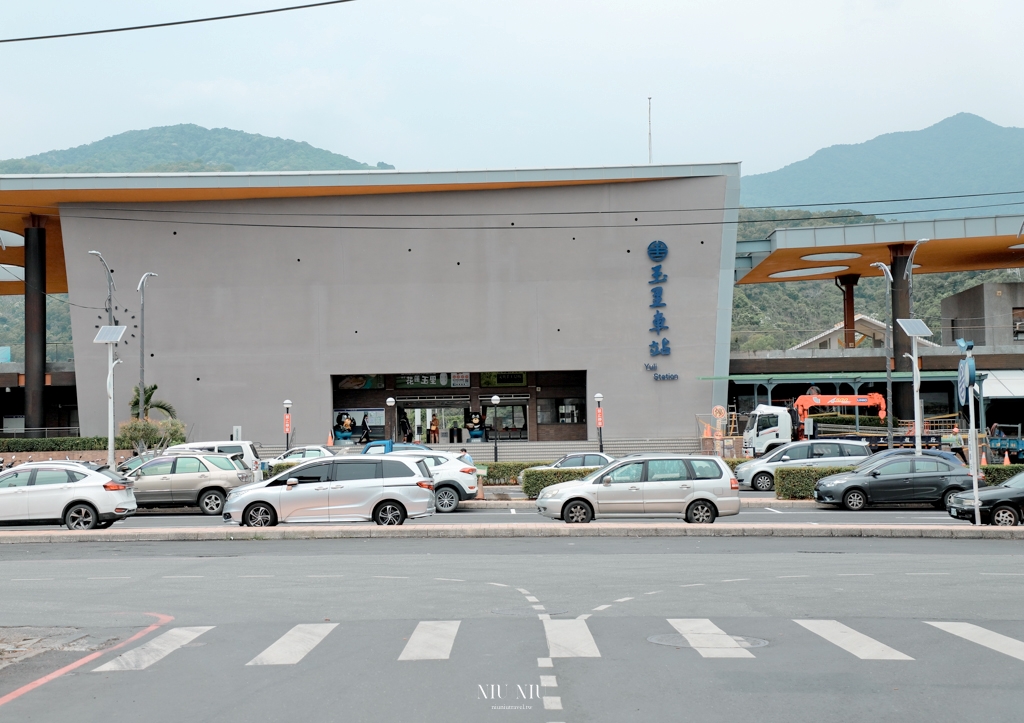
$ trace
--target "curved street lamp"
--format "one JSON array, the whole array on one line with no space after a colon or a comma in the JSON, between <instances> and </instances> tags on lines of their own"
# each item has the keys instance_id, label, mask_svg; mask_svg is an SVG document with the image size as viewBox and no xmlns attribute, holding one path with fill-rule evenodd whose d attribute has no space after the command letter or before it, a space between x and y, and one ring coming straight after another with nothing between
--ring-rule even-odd
<instances>
[{"instance_id":1,"label":"curved street lamp","mask_svg":"<svg viewBox=\"0 0 1024 723\"><path fill-rule=\"evenodd\" d=\"M597 427L599 446L599 452L603 453L603 411L598 411ZM603 394L599 393L595 393L594 398L598 410L602 409Z\"/></svg>"},{"instance_id":2,"label":"curved street lamp","mask_svg":"<svg viewBox=\"0 0 1024 723\"><path fill-rule=\"evenodd\" d=\"M393 444L395 441L395 435L397 424L397 418L391 428L390 438ZM392 397L388 397L385 402L388 408L393 408L396 404L396 400Z\"/></svg>"},{"instance_id":3,"label":"curved street lamp","mask_svg":"<svg viewBox=\"0 0 1024 723\"><path fill-rule=\"evenodd\" d=\"M498 432L496 424L497 422L497 407L501 401L499 396L495 394L491 398L491 405L495 408L494 413L492 416L492 426L494 446L494 462L498 462Z\"/></svg>"}]
</instances>

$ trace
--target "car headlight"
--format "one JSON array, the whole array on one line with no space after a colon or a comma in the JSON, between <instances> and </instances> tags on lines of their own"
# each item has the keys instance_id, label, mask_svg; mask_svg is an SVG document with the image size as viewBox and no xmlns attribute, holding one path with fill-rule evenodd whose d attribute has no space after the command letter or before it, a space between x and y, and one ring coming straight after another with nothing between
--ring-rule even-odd
<instances>
[{"instance_id":1,"label":"car headlight","mask_svg":"<svg viewBox=\"0 0 1024 723\"><path fill-rule=\"evenodd\" d=\"M229 500L240 495L241 493L238 489L233 489L228 492L227 499Z\"/></svg>"},{"instance_id":2,"label":"car headlight","mask_svg":"<svg viewBox=\"0 0 1024 723\"><path fill-rule=\"evenodd\" d=\"M843 483L845 480L833 480L831 481L823 481L819 484L823 487L833 487Z\"/></svg>"},{"instance_id":3,"label":"car headlight","mask_svg":"<svg viewBox=\"0 0 1024 723\"><path fill-rule=\"evenodd\" d=\"M541 491L537 499L544 499L552 497L556 495L558 491L548 488Z\"/></svg>"}]
</instances>

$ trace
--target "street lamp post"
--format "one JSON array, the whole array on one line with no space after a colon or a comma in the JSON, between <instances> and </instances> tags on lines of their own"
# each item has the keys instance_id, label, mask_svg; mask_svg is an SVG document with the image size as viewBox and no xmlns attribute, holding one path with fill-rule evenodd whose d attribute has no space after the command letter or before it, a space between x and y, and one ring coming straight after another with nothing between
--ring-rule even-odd
<instances>
[{"instance_id":1,"label":"street lamp post","mask_svg":"<svg viewBox=\"0 0 1024 723\"><path fill-rule=\"evenodd\" d=\"M603 453L603 412L602 408L603 394L597 392L594 397L597 407L597 417L596 422L599 445L599 452Z\"/></svg>"},{"instance_id":2,"label":"street lamp post","mask_svg":"<svg viewBox=\"0 0 1024 723\"><path fill-rule=\"evenodd\" d=\"M492 416L492 430L494 434L494 462L498 463L498 431L496 426L497 420L497 407L500 402L500 397L494 394L491 398L491 402L494 409L494 413Z\"/></svg>"},{"instance_id":3,"label":"street lamp post","mask_svg":"<svg viewBox=\"0 0 1024 723\"><path fill-rule=\"evenodd\" d=\"M286 452L290 447L291 420L290 413L291 400L284 400L283 404L285 409L284 420L284 429L286 441Z\"/></svg>"},{"instance_id":4,"label":"street lamp post","mask_svg":"<svg viewBox=\"0 0 1024 723\"><path fill-rule=\"evenodd\" d=\"M914 258L920 246L928 242L929 238L922 238L917 241L911 251L908 258L906 268L904 272L904 277L908 283L909 317L914 318L913 285L913 276Z\"/></svg>"},{"instance_id":5,"label":"street lamp post","mask_svg":"<svg viewBox=\"0 0 1024 723\"><path fill-rule=\"evenodd\" d=\"M124 326L104 326L99 330L93 342L106 344L108 348L108 372L106 386L108 401L108 453L107 464L112 470L115 466L114 449L114 388L113 383L114 367L123 360L114 360L113 348L121 339L126 330Z\"/></svg>"},{"instance_id":6,"label":"street lamp post","mask_svg":"<svg viewBox=\"0 0 1024 723\"><path fill-rule=\"evenodd\" d=\"M903 355L912 360L913 384L914 421L915 433L915 454L920 455L922 448L922 412L920 398L920 375L918 351L918 338L932 335L931 331L921 319L899 319L897 320L903 331L912 341L912 353Z\"/></svg>"},{"instance_id":7,"label":"street lamp post","mask_svg":"<svg viewBox=\"0 0 1024 723\"><path fill-rule=\"evenodd\" d=\"M397 426L397 417L391 426L390 437L393 444L395 441L395 429ZM386 400L386 404L389 409L395 407L397 401L392 397L388 397Z\"/></svg>"},{"instance_id":8,"label":"street lamp post","mask_svg":"<svg viewBox=\"0 0 1024 723\"><path fill-rule=\"evenodd\" d=\"M886 281L886 303L887 315L886 338L886 415L888 448L893 449L893 428L892 417L893 413L892 390L892 360L893 354L892 341L892 313L891 298L893 278L889 267L881 262L875 262L870 265L880 269Z\"/></svg>"},{"instance_id":9,"label":"street lamp post","mask_svg":"<svg viewBox=\"0 0 1024 723\"><path fill-rule=\"evenodd\" d=\"M144 302L146 282L149 276L156 278L158 274L151 272L147 272L141 277L137 290L141 293L140 310L140 371L139 394L139 420L144 419L145 386L144 373Z\"/></svg>"},{"instance_id":10,"label":"street lamp post","mask_svg":"<svg viewBox=\"0 0 1024 723\"><path fill-rule=\"evenodd\" d=\"M113 279L111 269L100 252L92 249L88 253L97 257L103 265L106 273L108 285L108 293L106 303L106 309L108 316L107 324L110 328L114 326L113 307L112 295L116 288ZM109 351L109 356L113 358L113 348L112 345ZM113 399L111 396L110 404L113 405Z\"/></svg>"}]
</instances>

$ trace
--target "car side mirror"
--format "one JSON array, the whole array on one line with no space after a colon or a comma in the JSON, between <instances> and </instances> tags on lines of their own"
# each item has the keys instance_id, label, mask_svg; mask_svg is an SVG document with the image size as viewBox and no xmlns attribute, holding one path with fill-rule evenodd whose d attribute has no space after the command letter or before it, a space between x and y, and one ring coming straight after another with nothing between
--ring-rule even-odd
<instances>
[{"instance_id":1,"label":"car side mirror","mask_svg":"<svg viewBox=\"0 0 1024 723\"><path fill-rule=\"evenodd\" d=\"M612 479L609 474L608 476L604 476L602 480L602 484L605 486L610 486Z\"/></svg>"},{"instance_id":2,"label":"car side mirror","mask_svg":"<svg viewBox=\"0 0 1024 723\"><path fill-rule=\"evenodd\" d=\"M289 489L293 487L298 484L298 479L296 478L290 478L286 480L286 488Z\"/></svg>"},{"instance_id":3,"label":"car side mirror","mask_svg":"<svg viewBox=\"0 0 1024 723\"><path fill-rule=\"evenodd\" d=\"M791 461L791 457L788 455L783 455L780 461L785 462Z\"/></svg>"},{"instance_id":4,"label":"car side mirror","mask_svg":"<svg viewBox=\"0 0 1024 723\"><path fill-rule=\"evenodd\" d=\"M880 472L877 470L873 470L870 474L871 474L871 476L876 478L880 476Z\"/></svg>"}]
</instances>

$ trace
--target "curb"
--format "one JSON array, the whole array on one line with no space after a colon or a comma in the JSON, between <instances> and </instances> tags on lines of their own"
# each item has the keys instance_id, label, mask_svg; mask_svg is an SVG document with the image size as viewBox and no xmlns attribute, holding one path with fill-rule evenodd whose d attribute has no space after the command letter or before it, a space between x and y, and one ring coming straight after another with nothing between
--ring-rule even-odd
<instances>
[{"instance_id":1,"label":"curb","mask_svg":"<svg viewBox=\"0 0 1024 723\"><path fill-rule=\"evenodd\" d=\"M383 527L373 525L325 526L283 526L259 529L235 527L217 528L186 528L88 531L78 532L59 530L36 532L0 532L0 544L102 542L213 541L248 540L281 540L393 538L423 539L444 538L659 537L836 537L1024 540L1024 527L924 526L901 525L897 526L871 525L858 526L793 524L775 525L752 525L732 524L692 525L684 522L655 525L632 525L627 523L595 522L585 525L569 525L557 523L490 525L445 525L437 524Z\"/></svg>"}]
</instances>

